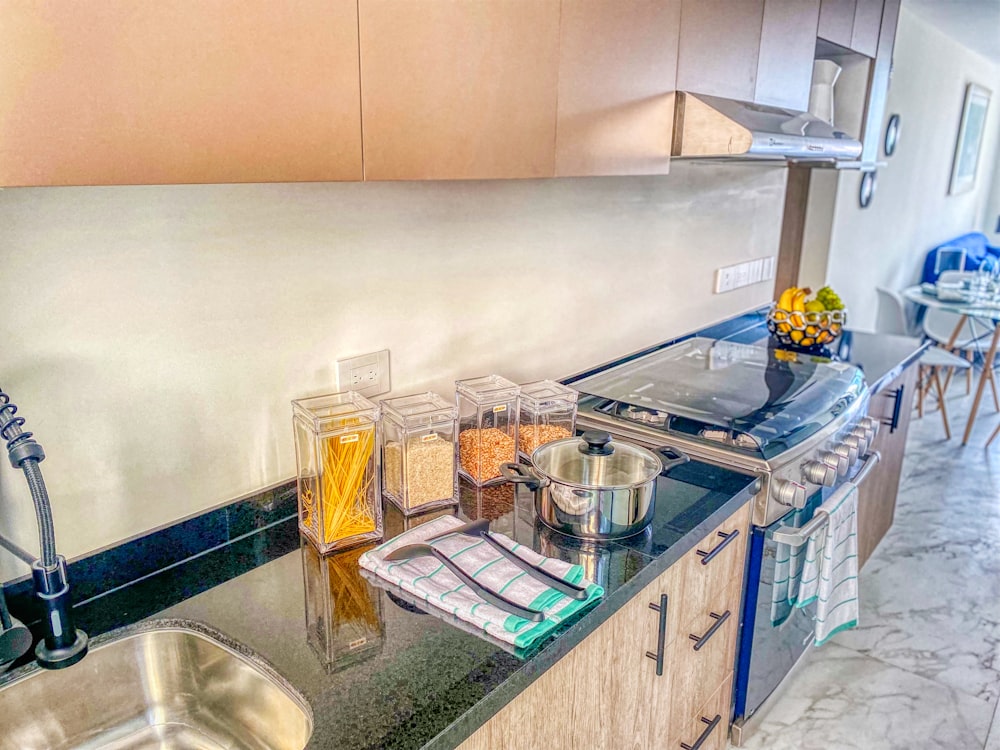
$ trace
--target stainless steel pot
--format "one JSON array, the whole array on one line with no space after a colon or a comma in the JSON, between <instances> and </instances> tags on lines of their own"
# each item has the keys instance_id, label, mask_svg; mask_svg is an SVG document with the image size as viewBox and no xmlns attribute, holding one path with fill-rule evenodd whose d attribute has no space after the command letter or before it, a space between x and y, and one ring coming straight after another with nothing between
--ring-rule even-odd
<instances>
[{"instance_id":1,"label":"stainless steel pot","mask_svg":"<svg viewBox=\"0 0 1000 750\"><path fill-rule=\"evenodd\" d=\"M664 469L664 463L656 453L632 444L612 441L610 434L602 431L588 431L580 437L555 441L539 446L531 456L532 467L509 462L501 466L501 472L508 481L524 485L534 492L536 514L546 525L564 534L589 539L607 539L627 537L638 533L647 527L653 517L656 478ZM668 462L667 468L689 460L685 455Z\"/></svg>"}]
</instances>

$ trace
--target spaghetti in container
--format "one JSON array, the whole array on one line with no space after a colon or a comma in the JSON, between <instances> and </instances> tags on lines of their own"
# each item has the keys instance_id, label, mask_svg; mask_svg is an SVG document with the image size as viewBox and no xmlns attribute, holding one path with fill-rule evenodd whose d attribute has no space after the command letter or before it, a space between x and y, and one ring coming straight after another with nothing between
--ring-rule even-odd
<instances>
[{"instance_id":1,"label":"spaghetti in container","mask_svg":"<svg viewBox=\"0 0 1000 750\"><path fill-rule=\"evenodd\" d=\"M296 447L299 529L322 554L382 538L383 530L379 481L377 440L378 406L354 391L338 393L293 401L293 423Z\"/></svg>"}]
</instances>

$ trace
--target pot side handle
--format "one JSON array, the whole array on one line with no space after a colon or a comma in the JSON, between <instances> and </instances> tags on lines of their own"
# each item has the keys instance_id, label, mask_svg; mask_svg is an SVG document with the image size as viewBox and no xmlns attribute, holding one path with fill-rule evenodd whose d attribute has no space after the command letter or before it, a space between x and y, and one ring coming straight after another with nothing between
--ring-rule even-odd
<instances>
[{"instance_id":1,"label":"pot side handle","mask_svg":"<svg viewBox=\"0 0 1000 750\"><path fill-rule=\"evenodd\" d=\"M655 450L663 457L663 468L660 475L666 476L671 469L690 461L690 457L686 454L670 446L664 446Z\"/></svg>"},{"instance_id":2,"label":"pot side handle","mask_svg":"<svg viewBox=\"0 0 1000 750\"><path fill-rule=\"evenodd\" d=\"M547 483L534 472L532 468L518 463L507 462L500 465L500 471L505 480L514 484L523 484L532 491L536 491Z\"/></svg>"}]
</instances>

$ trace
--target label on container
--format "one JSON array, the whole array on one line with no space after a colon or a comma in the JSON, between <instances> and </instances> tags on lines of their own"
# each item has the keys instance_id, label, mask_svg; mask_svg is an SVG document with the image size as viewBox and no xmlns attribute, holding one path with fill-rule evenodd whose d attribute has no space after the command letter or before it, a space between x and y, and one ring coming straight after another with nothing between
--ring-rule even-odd
<instances>
[{"instance_id":1,"label":"label on container","mask_svg":"<svg viewBox=\"0 0 1000 750\"><path fill-rule=\"evenodd\" d=\"M340 444L359 442L359 433L351 433L353 434L342 435L339 440Z\"/></svg>"},{"instance_id":2,"label":"label on container","mask_svg":"<svg viewBox=\"0 0 1000 750\"><path fill-rule=\"evenodd\" d=\"M494 412L492 413L499 413L503 412L507 410L507 405L498 405L493 407L492 411Z\"/></svg>"},{"instance_id":3,"label":"label on container","mask_svg":"<svg viewBox=\"0 0 1000 750\"><path fill-rule=\"evenodd\" d=\"M368 640L365 636L360 638L356 639L349 642L348 647L349 650L354 650L366 644Z\"/></svg>"},{"instance_id":4,"label":"label on container","mask_svg":"<svg viewBox=\"0 0 1000 750\"><path fill-rule=\"evenodd\" d=\"M430 442L438 439L438 434L433 432L423 436L420 438L422 442Z\"/></svg>"}]
</instances>

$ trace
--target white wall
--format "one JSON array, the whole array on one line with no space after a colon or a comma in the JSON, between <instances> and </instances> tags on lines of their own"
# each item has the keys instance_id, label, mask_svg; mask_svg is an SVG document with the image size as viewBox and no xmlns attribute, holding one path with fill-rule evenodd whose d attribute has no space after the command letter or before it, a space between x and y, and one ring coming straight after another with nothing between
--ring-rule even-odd
<instances>
[{"instance_id":1,"label":"white wall","mask_svg":"<svg viewBox=\"0 0 1000 750\"><path fill-rule=\"evenodd\" d=\"M983 230L1000 140L1000 67L971 51L912 13L904 6L900 18L886 118L893 113L900 113L902 126L898 149L878 173L877 192L869 209L859 209L857 199L861 175L857 171L839 175L826 279L849 305L851 327L874 329L878 307L875 286L899 288L918 281L925 252L947 240L966 232ZM971 81L994 91L974 190L960 195L947 195L966 86ZM803 265L811 270L823 265L813 257ZM805 283L817 284L817 278L804 279Z\"/></svg>"},{"instance_id":2,"label":"white wall","mask_svg":"<svg viewBox=\"0 0 1000 750\"><path fill-rule=\"evenodd\" d=\"M678 164L668 177L530 181L11 189L0 191L0 387L11 394L49 455L43 466L51 490L59 542L64 555L76 556L292 477L294 469L289 400L335 390L335 359L387 347L392 351L393 396L428 388L450 396L455 378L498 372L517 381L564 375L762 304L770 298L769 282L720 296L710 294L715 267L776 252L785 182L784 169ZM30 548L36 547L28 494L21 477L0 465L0 527ZM0 581L24 572L4 554L0 559Z\"/></svg>"}]
</instances>

